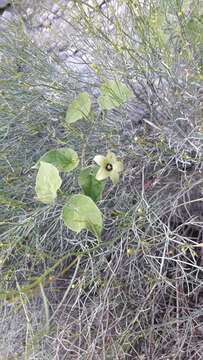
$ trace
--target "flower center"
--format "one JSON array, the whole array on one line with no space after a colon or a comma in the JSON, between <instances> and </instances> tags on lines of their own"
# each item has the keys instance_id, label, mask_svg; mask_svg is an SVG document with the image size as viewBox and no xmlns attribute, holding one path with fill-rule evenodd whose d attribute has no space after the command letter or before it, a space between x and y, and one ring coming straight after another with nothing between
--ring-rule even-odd
<instances>
[{"instance_id":1,"label":"flower center","mask_svg":"<svg viewBox=\"0 0 203 360\"><path fill-rule=\"evenodd\" d=\"M106 168L107 171L112 171L113 167L111 163L107 163Z\"/></svg>"}]
</instances>

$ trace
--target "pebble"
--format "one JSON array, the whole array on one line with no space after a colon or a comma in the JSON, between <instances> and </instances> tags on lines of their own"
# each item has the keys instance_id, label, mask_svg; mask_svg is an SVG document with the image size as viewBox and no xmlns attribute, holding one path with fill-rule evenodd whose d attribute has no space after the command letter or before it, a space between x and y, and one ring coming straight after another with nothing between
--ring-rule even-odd
<instances>
[{"instance_id":1,"label":"pebble","mask_svg":"<svg viewBox=\"0 0 203 360\"><path fill-rule=\"evenodd\" d=\"M7 6L11 4L11 1L9 0L0 0L0 9L3 9Z\"/></svg>"},{"instance_id":2,"label":"pebble","mask_svg":"<svg viewBox=\"0 0 203 360\"><path fill-rule=\"evenodd\" d=\"M59 58L63 61L67 60L67 54L64 50L63 52L59 52Z\"/></svg>"},{"instance_id":3,"label":"pebble","mask_svg":"<svg viewBox=\"0 0 203 360\"><path fill-rule=\"evenodd\" d=\"M60 18L62 16L63 12L60 8L56 14L55 13L55 18Z\"/></svg>"},{"instance_id":4,"label":"pebble","mask_svg":"<svg viewBox=\"0 0 203 360\"><path fill-rule=\"evenodd\" d=\"M2 15L2 19L3 19L7 21L11 21L13 17L12 13L9 11L5 10Z\"/></svg>"},{"instance_id":5,"label":"pebble","mask_svg":"<svg viewBox=\"0 0 203 360\"><path fill-rule=\"evenodd\" d=\"M58 4L54 4L51 10L52 12L52 13L56 14L60 9L59 5Z\"/></svg>"},{"instance_id":6,"label":"pebble","mask_svg":"<svg viewBox=\"0 0 203 360\"><path fill-rule=\"evenodd\" d=\"M55 17L56 16L52 13L51 12L48 16L48 18L51 22Z\"/></svg>"},{"instance_id":7,"label":"pebble","mask_svg":"<svg viewBox=\"0 0 203 360\"><path fill-rule=\"evenodd\" d=\"M48 19L46 19L43 23L44 28L45 27L49 27L51 25L51 21Z\"/></svg>"},{"instance_id":8,"label":"pebble","mask_svg":"<svg viewBox=\"0 0 203 360\"><path fill-rule=\"evenodd\" d=\"M48 13L47 12L43 13L40 17L40 21L43 23L48 17Z\"/></svg>"},{"instance_id":9,"label":"pebble","mask_svg":"<svg viewBox=\"0 0 203 360\"><path fill-rule=\"evenodd\" d=\"M33 13L33 9L29 7L28 7L26 11L27 15L27 16L31 16Z\"/></svg>"}]
</instances>

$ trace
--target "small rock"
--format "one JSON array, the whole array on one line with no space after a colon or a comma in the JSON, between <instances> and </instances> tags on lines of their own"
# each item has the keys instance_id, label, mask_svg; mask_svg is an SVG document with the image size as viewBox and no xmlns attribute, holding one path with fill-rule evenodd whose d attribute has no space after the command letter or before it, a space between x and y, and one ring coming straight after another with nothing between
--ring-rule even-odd
<instances>
[{"instance_id":1,"label":"small rock","mask_svg":"<svg viewBox=\"0 0 203 360\"><path fill-rule=\"evenodd\" d=\"M26 11L27 15L30 16L33 14L33 9L28 7Z\"/></svg>"},{"instance_id":2,"label":"small rock","mask_svg":"<svg viewBox=\"0 0 203 360\"><path fill-rule=\"evenodd\" d=\"M48 13L47 12L43 13L40 17L40 21L43 23L48 17Z\"/></svg>"},{"instance_id":3,"label":"small rock","mask_svg":"<svg viewBox=\"0 0 203 360\"><path fill-rule=\"evenodd\" d=\"M56 14L60 9L59 5L58 4L54 4L51 10L52 12L52 13Z\"/></svg>"},{"instance_id":4,"label":"small rock","mask_svg":"<svg viewBox=\"0 0 203 360\"><path fill-rule=\"evenodd\" d=\"M61 17L63 13L61 9L59 9L57 13L55 15L56 19L57 18Z\"/></svg>"},{"instance_id":5,"label":"small rock","mask_svg":"<svg viewBox=\"0 0 203 360\"><path fill-rule=\"evenodd\" d=\"M48 19L46 19L43 23L44 28L45 27L49 27L51 25L51 21Z\"/></svg>"},{"instance_id":6,"label":"small rock","mask_svg":"<svg viewBox=\"0 0 203 360\"><path fill-rule=\"evenodd\" d=\"M59 58L63 61L67 60L67 53L64 51L60 52L59 53Z\"/></svg>"},{"instance_id":7,"label":"small rock","mask_svg":"<svg viewBox=\"0 0 203 360\"><path fill-rule=\"evenodd\" d=\"M12 13L9 11L5 10L3 13L2 18L7 21L11 21L13 17Z\"/></svg>"},{"instance_id":8,"label":"small rock","mask_svg":"<svg viewBox=\"0 0 203 360\"><path fill-rule=\"evenodd\" d=\"M48 18L51 22L55 17L56 16L52 13L48 15Z\"/></svg>"},{"instance_id":9,"label":"small rock","mask_svg":"<svg viewBox=\"0 0 203 360\"><path fill-rule=\"evenodd\" d=\"M10 0L0 0L0 9L4 9L5 8L12 3L11 2Z\"/></svg>"},{"instance_id":10,"label":"small rock","mask_svg":"<svg viewBox=\"0 0 203 360\"><path fill-rule=\"evenodd\" d=\"M65 51L67 47L67 43L63 41L59 41L58 44L58 46L57 46L60 52ZM72 53L68 54L66 55L72 55L70 54Z\"/></svg>"}]
</instances>

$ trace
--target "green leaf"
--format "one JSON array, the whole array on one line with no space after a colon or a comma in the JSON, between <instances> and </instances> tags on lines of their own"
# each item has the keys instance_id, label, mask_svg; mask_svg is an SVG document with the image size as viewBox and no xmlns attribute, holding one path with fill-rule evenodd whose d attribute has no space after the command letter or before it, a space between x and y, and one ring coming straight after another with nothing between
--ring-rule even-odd
<instances>
[{"instance_id":1,"label":"green leaf","mask_svg":"<svg viewBox=\"0 0 203 360\"><path fill-rule=\"evenodd\" d=\"M132 91L128 89L126 85L119 81L110 80L106 80L101 86L100 88L101 94L98 99L98 103L101 108L102 109L106 109L108 110L119 107L129 100L133 95Z\"/></svg>"},{"instance_id":2,"label":"green leaf","mask_svg":"<svg viewBox=\"0 0 203 360\"><path fill-rule=\"evenodd\" d=\"M63 148L59 149L54 149L49 151L42 156L36 165L36 167L38 167L41 161L52 164L53 165L60 171L62 171L66 172L71 171L77 167L79 163L79 160L78 155L73 149L69 148Z\"/></svg>"},{"instance_id":3,"label":"green leaf","mask_svg":"<svg viewBox=\"0 0 203 360\"><path fill-rule=\"evenodd\" d=\"M36 179L36 184L35 189L37 197L38 200L46 204L50 204L53 203L57 196L57 190L60 188L62 181L57 168L51 164L41 161L40 164Z\"/></svg>"},{"instance_id":4,"label":"green leaf","mask_svg":"<svg viewBox=\"0 0 203 360\"><path fill-rule=\"evenodd\" d=\"M76 121L88 116L89 113L91 108L91 100L89 94L86 92L81 92L78 97L70 104L66 113L66 122L70 124L76 122Z\"/></svg>"},{"instance_id":5,"label":"green leaf","mask_svg":"<svg viewBox=\"0 0 203 360\"><path fill-rule=\"evenodd\" d=\"M93 233L98 239L101 234L103 221L102 220L102 216L100 211L92 199L85 195L77 194L79 195L74 195L69 198L67 204L63 208L62 213L62 217L66 226L74 232L79 233L82 229L86 229Z\"/></svg>"},{"instance_id":6,"label":"green leaf","mask_svg":"<svg viewBox=\"0 0 203 360\"><path fill-rule=\"evenodd\" d=\"M88 167L81 170L79 178L79 184L85 195L86 195L92 198L93 201L96 202L100 200L105 186L105 182L99 181L97 180L95 176L98 170L98 168L96 167Z\"/></svg>"},{"instance_id":7,"label":"green leaf","mask_svg":"<svg viewBox=\"0 0 203 360\"><path fill-rule=\"evenodd\" d=\"M202 37L203 31L203 15L199 16L197 16L193 15L195 16L190 16L189 20L186 22L184 30L186 33L187 37L191 42L193 46L197 46L195 45L202 47L203 45L203 41Z\"/></svg>"}]
</instances>

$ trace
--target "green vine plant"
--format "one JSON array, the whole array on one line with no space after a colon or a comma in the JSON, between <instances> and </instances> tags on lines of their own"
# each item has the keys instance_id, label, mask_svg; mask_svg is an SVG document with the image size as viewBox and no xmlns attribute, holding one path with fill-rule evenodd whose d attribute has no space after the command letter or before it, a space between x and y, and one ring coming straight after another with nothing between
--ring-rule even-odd
<instances>
[{"instance_id":1,"label":"green vine plant","mask_svg":"<svg viewBox=\"0 0 203 360\"><path fill-rule=\"evenodd\" d=\"M106 184L106 179L109 177L114 185L118 183L120 174L123 170L123 163L117 159L116 155L110 151L105 155L96 155L94 158L95 166L89 166L81 169L78 181L82 193L69 195L62 209L61 215L65 225L69 229L77 233L84 229L90 231L99 241L101 238L101 234L103 226L103 221L102 214L96 203L102 199L102 195ZM61 186L62 182L60 172L70 172L75 170L78 166L80 162L78 154L73 149L67 147L52 149L40 157L34 168L38 169L35 186L36 200L46 204L54 204L57 199L57 193ZM104 80L100 87L101 94L98 98L98 105L101 110L108 110L119 107L134 95L122 82L113 80ZM66 114L65 123L72 124L79 120L87 119L91 109L91 100L90 95L86 92L81 92L69 105Z\"/></svg>"}]
</instances>

